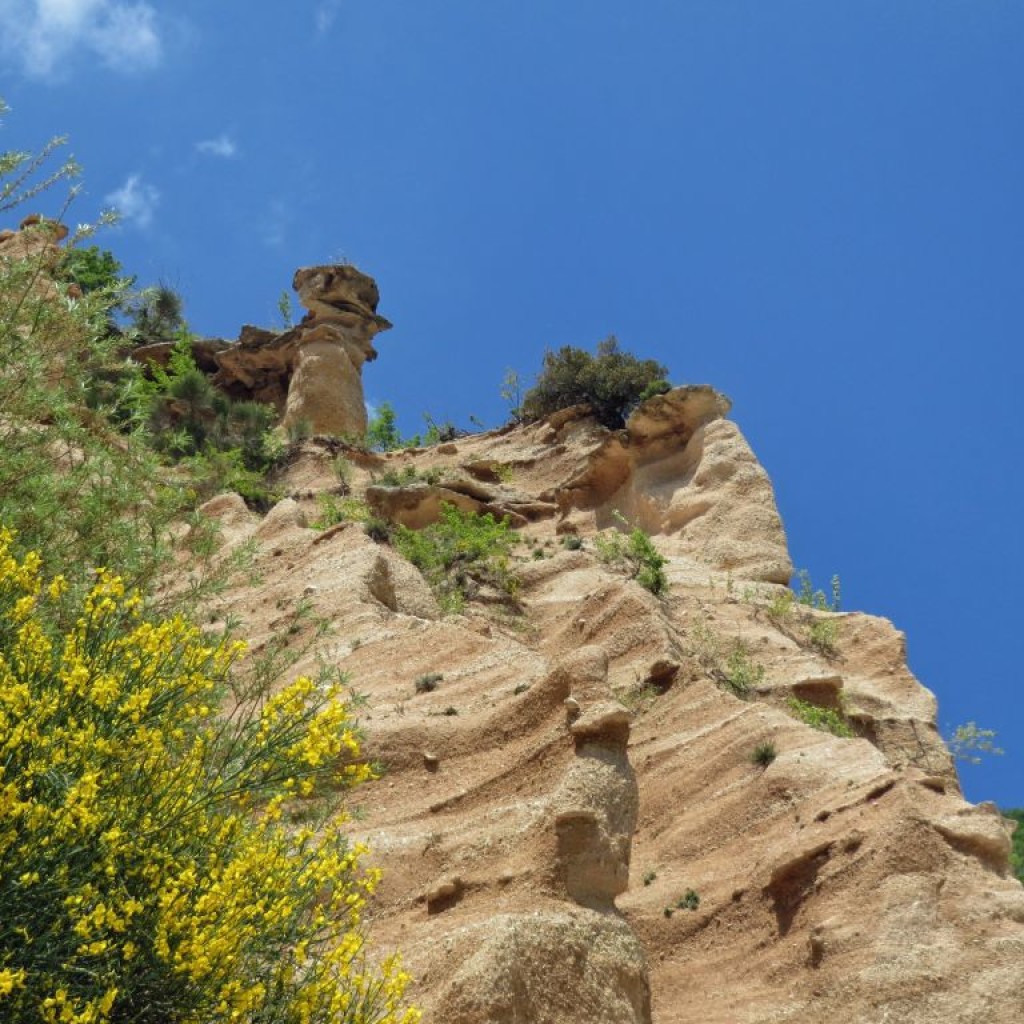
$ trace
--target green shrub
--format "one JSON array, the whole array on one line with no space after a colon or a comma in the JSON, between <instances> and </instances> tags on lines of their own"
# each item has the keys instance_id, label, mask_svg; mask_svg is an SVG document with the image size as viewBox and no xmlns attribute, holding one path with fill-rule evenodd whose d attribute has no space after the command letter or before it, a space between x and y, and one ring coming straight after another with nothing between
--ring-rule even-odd
<instances>
[{"instance_id":1,"label":"green shrub","mask_svg":"<svg viewBox=\"0 0 1024 1024\"><path fill-rule=\"evenodd\" d=\"M185 329L184 304L181 294L166 284L159 284L143 289L126 301L124 305L132 324L131 332L139 344L173 341Z\"/></svg>"},{"instance_id":2,"label":"green shrub","mask_svg":"<svg viewBox=\"0 0 1024 1024\"><path fill-rule=\"evenodd\" d=\"M83 578L86 565L107 564L138 584L150 580L167 555L167 526L182 504L182 494L164 484L158 461L139 434L122 435L114 423L119 417L130 422L133 417L121 385L113 385L104 407L90 412L82 399L93 391L93 370L119 363L107 334L111 297L101 290L68 304L46 289L50 256L44 252L37 256L0 258L0 520L16 531L21 544L42 552L48 568ZM13 183L3 181L3 168L11 163L0 156L0 196ZM133 370L125 369L125 381L133 380Z\"/></svg>"},{"instance_id":3,"label":"green shrub","mask_svg":"<svg viewBox=\"0 0 1024 1024\"><path fill-rule=\"evenodd\" d=\"M461 511L454 505L442 503L440 521L419 530L413 530L401 525L397 526L393 535L393 542L397 550L417 567L434 590L443 609L450 612L459 612L481 584L490 586L511 596L516 592L518 582L509 568L508 560L517 538L506 520L497 521L491 513L481 515Z\"/></svg>"},{"instance_id":4,"label":"green shrub","mask_svg":"<svg viewBox=\"0 0 1024 1024\"><path fill-rule=\"evenodd\" d=\"M444 679L443 673L435 672L430 672L420 676L415 680L414 687L415 693L419 694L432 692L437 689L438 684Z\"/></svg>"},{"instance_id":5,"label":"green shrub","mask_svg":"<svg viewBox=\"0 0 1024 1024\"><path fill-rule=\"evenodd\" d=\"M687 889L684 895L676 902L676 909L687 909L693 911L698 909L700 902L700 896L694 889Z\"/></svg>"},{"instance_id":6,"label":"green shrub","mask_svg":"<svg viewBox=\"0 0 1024 1024\"><path fill-rule=\"evenodd\" d=\"M652 593L659 596L668 590L668 581L663 569L668 560L659 553L648 535L638 527L634 527L626 536L618 530L605 531L595 537L598 557L604 562L625 567L631 577ZM619 521L628 526L628 522L618 513Z\"/></svg>"},{"instance_id":7,"label":"green shrub","mask_svg":"<svg viewBox=\"0 0 1024 1024\"><path fill-rule=\"evenodd\" d=\"M653 386L655 393L663 389L666 368L653 360L642 360L620 349L616 338L612 336L598 345L596 357L583 349L565 346L555 352L546 352L542 369L535 385L523 397L521 408L512 412L528 421L542 418L557 410L579 404L586 404L591 408L598 421L611 429L621 428L629 414Z\"/></svg>"},{"instance_id":8,"label":"green shrub","mask_svg":"<svg viewBox=\"0 0 1024 1024\"><path fill-rule=\"evenodd\" d=\"M145 588L169 562L173 522L182 520L203 496L229 478L245 493L255 494L261 486L241 474L262 474L262 438L249 410L228 412L226 456L213 465L180 466L170 474L153 447L167 441L163 454L197 452L198 425L192 435L174 422L168 438L151 430L152 399L165 391L122 353L123 340L111 330L112 312L121 297L116 287L87 287L82 298L69 304L51 284L71 265L102 277L113 269L108 259L78 259L66 246L58 260L50 249L28 257L0 259L0 521L13 529L22 548L41 551L47 571L64 571L73 589L89 586L89 566L105 565L133 586ZM70 161L48 175L43 165L61 141L56 139L37 156L14 152L0 153L0 209L6 209L76 172ZM191 379L175 383L184 404L199 403L206 391L203 384ZM163 377L168 389L175 375L186 379L195 366L190 359ZM88 227L79 229L69 246L90 234ZM52 221L37 228L50 231ZM220 414L211 407L211 422Z\"/></svg>"},{"instance_id":9,"label":"green shrub","mask_svg":"<svg viewBox=\"0 0 1024 1024\"><path fill-rule=\"evenodd\" d=\"M705 623L697 622L688 632L691 644L688 652L707 675L719 685L741 698L747 697L752 689L762 684L765 674L764 666L752 658L749 646L742 637L737 636L731 640L724 639Z\"/></svg>"},{"instance_id":10,"label":"green shrub","mask_svg":"<svg viewBox=\"0 0 1024 1024\"><path fill-rule=\"evenodd\" d=\"M838 633L838 623L832 619L817 619L809 625L808 638L811 646L820 653L828 657L833 657L838 653L836 644Z\"/></svg>"},{"instance_id":11,"label":"green shrub","mask_svg":"<svg viewBox=\"0 0 1024 1024\"><path fill-rule=\"evenodd\" d=\"M194 338L186 329L179 333L165 368L155 364L150 367L151 379L143 382L137 390L135 401L140 419L149 427L153 447L175 459L237 451L237 465L250 473L263 475L274 465L277 452L270 432L277 418L274 407L253 401L234 401L217 389L206 374L196 365L192 352Z\"/></svg>"},{"instance_id":12,"label":"green shrub","mask_svg":"<svg viewBox=\"0 0 1024 1024\"><path fill-rule=\"evenodd\" d=\"M403 447L403 442L397 424L397 416L395 410L389 402L382 402L378 408L375 416L371 418L368 425L365 439L367 447L372 450L386 452Z\"/></svg>"},{"instance_id":13,"label":"green shrub","mask_svg":"<svg viewBox=\"0 0 1024 1024\"><path fill-rule=\"evenodd\" d=\"M765 667L751 658L749 649L743 639L737 638L732 648L726 656L722 677L727 686L738 696L745 696L764 681Z\"/></svg>"},{"instance_id":14,"label":"green shrub","mask_svg":"<svg viewBox=\"0 0 1024 1024\"><path fill-rule=\"evenodd\" d=\"M766 768L777 758L777 751L774 742L768 740L758 743L750 757L752 763L758 766Z\"/></svg>"},{"instance_id":15,"label":"green shrub","mask_svg":"<svg viewBox=\"0 0 1024 1024\"><path fill-rule=\"evenodd\" d=\"M398 1005L407 980L393 960L374 970L363 963L360 917L378 873L360 868L361 848L349 846L336 817L299 830L284 823L309 798L369 778L340 686L301 679L272 696L264 689L237 685L230 672L237 645L211 643L183 618L150 622L116 576L101 570L84 602L72 602L61 576L46 583L37 554L14 558L9 533L0 529L0 762L4 767L0 829L0 1016L9 1024L201 1021L205 1024L302 1021L319 1024L349 1021L412 1024L419 1015ZM231 718L220 717L219 703L231 692ZM69 623L59 631L46 627L53 620Z\"/></svg>"},{"instance_id":16,"label":"green shrub","mask_svg":"<svg viewBox=\"0 0 1024 1024\"><path fill-rule=\"evenodd\" d=\"M781 627L788 623L793 616L795 597L791 590L786 589L774 597L768 605L766 610L768 617L776 626Z\"/></svg>"},{"instance_id":17,"label":"green shrub","mask_svg":"<svg viewBox=\"0 0 1024 1024\"><path fill-rule=\"evenodd\" d=\"M343 522L369 523L373 517L368 506L358 498L341 496L327 493L317 495L319 513L310 525L313 529L324 530Z\"/></svg>"},{"instance_id":18,"label":"green shrub","mask_svg":"<svg viewBox=\"0 0 1024 1024\"><path fill-rule=\"evenodd\" d=\"M825 731L842 738L851 738L855 736L855 732L843 714L835 710L802 700L796 697L792 697L786 702L790 712L799 720L812 727L821 731Z\"/></svg>"},{"instance_id":19,"label":"green shrub","mask_svg":"<svg viewBox=\"0 0 1024 1024\"><path fill-rule=\"evenodd\" d=\"M946 742L955 760L978 765L985 755L1001 755L1005 752L995 744L996 731L979 727L973 720L956 727Z\"/></svg>"},{"instance_id":20,"label":"green shrub","mask_svg":"<svg viewBox=\"0 0 1024 1024\"><path fill-rule=\"evenodd\" d=\"M1005 817L1015 822L1017 826L1012 835L1011 868L1016 878L1024 884L1024 809L1010 809L1002 812Z\"/></svg>"},{"instance_id":21,"label":"green shrub","mask_svg":"<svg viewBox=\"0 0 1024 1024\"><path fill-rule=\"evenodd\" d=\"M836 612L840 609L841 589L840 577L836 574L831 578L831 598L827 597L823 591L814 589L809 573L805 570L799 570L798 575L798 582L797 599L800 604L819 610Z\"/></svg>"},{"instance_id":22,"label":"green shrub","mask_svg":"<svg viewBox=\"0 0 1024 1024\"><path fill-rule=\"evenodd\" d=\"M290 422L287 427L287 434L289 443L294 445L309 438L313 435L313 425L311 420L307 418L300 418Z\"/></svg>"},{"instance_id":23,"label":"green shrub","mask_svg":"<svg viewBox=\"0 0 1024 1024\"><path fill-rule=\"evenodd\" d=\"M125 278L121 264L110 250L102 250L96 245L86 247L79 246L68 249L63 254L57 269L57 276L61 281L77 284L84 294L104 290L118 290L123 285L129 287L134 283L134 278Z\"/></svg>"},{"instance_id":24,"label":"green shrub","mask_svg":"<svg viewBox=\"0 0 1024 1024\"><path fill-rule=\"evenodd\" d=\"M419 483L425 483L431 485L437 484L441 478L441 470L435 467L425 470L420 470L411 465L405 465L401 469L389 468L373 481L379 486L396 487Z\"/></svg>"},{"instance_id":25,"label":"green shrub","mask_svg":"<svg viewBox=\"0 0 1024 1024\"><path fill-rule=\"evenodd\" d=\"M390 541L393 529L393 524L386 519L377 515L370 514L364 522L364 531L369 538L377 543L386 543Z\"/></svg>"}]
</instances>

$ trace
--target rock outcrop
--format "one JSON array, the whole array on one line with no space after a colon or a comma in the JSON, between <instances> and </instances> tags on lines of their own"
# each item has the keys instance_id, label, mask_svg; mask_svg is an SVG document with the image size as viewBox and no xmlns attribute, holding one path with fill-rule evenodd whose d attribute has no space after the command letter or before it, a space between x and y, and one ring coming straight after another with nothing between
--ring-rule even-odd
<instances>
[{"instance_id":1,"label":"rock outcrop","mask_svg":"<svg viewBox=\"0 0 1024 1024\"><path fill-rule=\"evenodd\" d=\"M205 512L222 523L225 548L252 540L262 583L224 596L209 613L236 616L257 646L297 623L291 609L302 601L334 627L308 653L348 672L362 695L367 755L387 766L386 774L354 795L366 808L357 828L385 873L370 923L376 944L402 950L428 1024L643 1024L735 1024L899 1021L903 1024L1016 1024L1024 1007L1024 889L1008 873L1008 830L993 807L967 804L935 725L935 699L907 670L902 635L883 619L780 602L791 564L768 478L727 413L728 401L709 388L689 388L646 402L623 431L608 432L582 410L567 410L537 424L468 437L431 449L352 457L348 495L415 527L430 521L449 494L465 507L511 513L521 536L516 607L471 602L463 615L442 616L425 581L388 546L374 543L356 521L313 531L316 492L337 486L326 441L307 441L278 482L293 495L260 522L233 499L216 499ZM668 591L658 598L598 555L597 534L625 527L615 513L647 530L667 560ZM792 697L844 719L852 737L814 729L793 708ZM412 468L419 481L388 488L377 477ZM414 685L426 672L443 676L429 692Z\"/></svg>"},{"instance_id":2,"label":"rock outcrop","mask_svg":"<svg viewBox=\"0 0 1024 1024\"><path fill-rule=\"evenodd\" d=\"M293 285L308 312L297 326L281 333L246 325L234 343L218 339L197 339L192 346L194 360L223 392L238 400L254 400L275 406L286 429L304 426L307 432L328 435L362 437L368 427L361 374L364 362L377 358L372 339L392 325L376 312L379 297L375 281L349 264L301 268L294 274ZM134 349L133 356L136 360L166 364L172 344L158 343Z\"/></svg>"},{"instance_id":3,"label":"rock outcrop","mask_svg":"<svg viewBox=\"0 0 1024 1024\"><path fill-rule=\"evenodd\" d=\"M22 220L17 230L8 229L0 230L0 259L19 259L42 258L47 269L52 270L60 259L61 251L59 243L67 238L69 231L64 224L45 218L37 214L30 214ZM49 285L53 282L44 275L42 279Z\"/></svg>"}]
</instances>

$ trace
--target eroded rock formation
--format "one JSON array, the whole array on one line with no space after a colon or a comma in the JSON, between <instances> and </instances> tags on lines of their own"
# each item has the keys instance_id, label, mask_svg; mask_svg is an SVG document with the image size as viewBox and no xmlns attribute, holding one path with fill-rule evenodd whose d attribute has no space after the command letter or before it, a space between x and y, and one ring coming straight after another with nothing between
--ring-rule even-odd
<instances>
[{"instance_id":1,"label":"eroded rock formation","mask_svg":"<svg viewBox=\"0 0 1024 1024\"><path fill-rule=\"evenodd\" d=\"M994 808L962 800L953 764L935 729L935 699L907 670L902 634L883 618L776 604L790 563L769 481L713 389L679 389L639 409L624 432L605 431L580 409L529 426L468 437L433 449L354 457L349 487L383 513L422 526L449 494L468 507L513 513L522 538L517 609L471 602L463 615L443 616L421 576L388 547L373 543L356 522L312 531L318 491L335 487L334 449L309 441L279 483L294 494L261 521L233 499L217 499L206 512L222 522L225 547L255 540L262 584L227 595L210 614L236 615L257 646L295 622L290 609L301 600L334 626L309 654L349 672L365 703L366 749L388 772L355 796L366 810L357 828L385 873L371 925L377 944L402 950L428 1024L603 1024L734 1024L898 1021L902 1024L1017 1024L1024 990L1024 890L1008 873L1009 832ZM667 560L668 593L658 598L596 556L595 534L621 525L615 511L646 528ZM792 697L846 717L853 738L814 729L793 712ZM421 482L392 489L376 481L384 469L420 471ZM434 689L419 693L414 682L426 672L443 675ZM738 650L748 671L742 688L734 677ZM764 743L775 756L754 764L752 754ZM811 629L824 623L831 643L817 643Z\"/></svg>"},{"instance_id":2,"label":"eroded rock formation","mask_svg":"<svg viewBox=\"0 0 1024 1024\"><path fill-rule=\"evenodd\" d=\"M243 327L236 344L213 340L198 342L192 347L197 363L213 375L214 382L233 399L252 399L274 405L280 412L285 429L305 425L311 433L358 437L365 435L367 420L361 374L364 362L377 358L372 339L392 325L376 312L379 296L374 280L348 264L299 268L292 282L307 313L297 326L281 333L250 326ZM136 350L135 357L163 363L170 346L163 343Z\"/></svg>"}]
</instances>

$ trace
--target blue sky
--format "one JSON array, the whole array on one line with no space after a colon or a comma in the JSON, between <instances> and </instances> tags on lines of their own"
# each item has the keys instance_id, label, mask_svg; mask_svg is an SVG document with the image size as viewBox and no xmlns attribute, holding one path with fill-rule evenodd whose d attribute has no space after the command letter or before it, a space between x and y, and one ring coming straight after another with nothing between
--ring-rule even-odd
<instances>
[{"instance_id":1,"label":"blue sky","mask_svg":"<svg viewBox=\"0 0 1024 1024\"><path fill-rule=\"evenodd\" d=\"M846 606L889 616L907 633L911 668L939 696L942 727L970 720L997 730L1005 755L962 772L968 797L1024 806L1024 700L1019 640L1024 553L1019 530L1024 232L1024 5L1010 0L518 0L247 1L0 0L0 93L13 108L0 133L0 148L32 148L63 132L86 172L72 219L92 221L103 206L120 205L124 221L101 239L143 283L161 279L182 291L194 330L234 338L243 322L270 325L296 266L347 258L377 278L393 331L379 338L380 357L363 375L369 400L393 402L406 433L422 429L422 415L498 424L506 414L498 386L507 367L531 378L548 346L593 344L613 332L628 350L666 362L676 383L710 382L734 399L733 414L773 478L795 561L822 584L839 572Z\"/></svg>"}]
</instances>

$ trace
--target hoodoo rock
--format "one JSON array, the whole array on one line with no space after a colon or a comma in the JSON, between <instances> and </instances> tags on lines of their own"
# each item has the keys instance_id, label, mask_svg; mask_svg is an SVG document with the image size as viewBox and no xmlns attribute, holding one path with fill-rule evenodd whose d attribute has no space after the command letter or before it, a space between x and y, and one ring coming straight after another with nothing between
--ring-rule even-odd
<instances>
[{"instance_id":1,"label":"hoodoo rock","mask_svg":"<svg viewBox=\"0 0 1024 1024\"><path fill-rule=\"evenodd\" d=\"M376 334L391 327L390 322L376 313L379 296L375 282L350 264L301 268L294 275L293 286L308 313L299 327L294 368L285 408L284 423L286 427L308 420L315 432L361 436L365 435L367 420L361 374L363 363L377 358L372 342Z\"/></svg>"},{"instance_id":2,"label":"hoodoo rock","mask_svg":"<svg viewBox=\"0 0 1024 1024\"><path fill-rule=\"evenodd\" d=\"M367 420L361 375L363 363L377 358L372 339L392 325L376 312L379 296L375 280L348 264L300 268L294 275L293 286L308 313L295 328L279 333L248 326L242 329L237 343L219 348L212 356L218 368L213 381L232 397L254 399L274 404L282 414L284 428L296 428L304 424L314 433L361 437L366 432Z\"/></svg>"}]
</instances>

